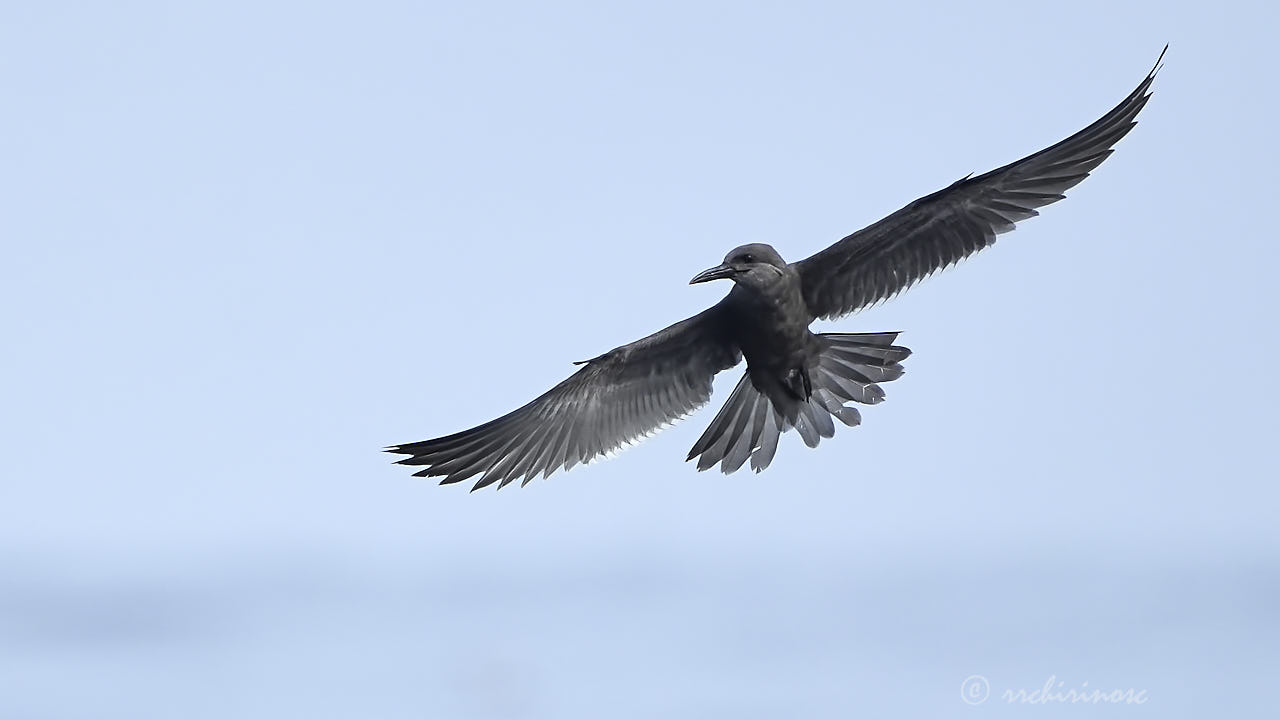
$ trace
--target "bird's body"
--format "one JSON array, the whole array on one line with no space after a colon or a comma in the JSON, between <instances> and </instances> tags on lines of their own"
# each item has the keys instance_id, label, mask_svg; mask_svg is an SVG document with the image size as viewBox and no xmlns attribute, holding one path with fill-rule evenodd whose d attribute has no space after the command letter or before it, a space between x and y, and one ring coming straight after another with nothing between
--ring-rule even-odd
<instances>
[{"instance_id":1,"label":"bird's body","mask_svg":"<svg viewBox=\"0 0 1280 720\"><path fill-rule=\"evenodd\" d=\"M777 403L787 394L797 394L787 381L806 368L818 351L817 338L808 328L815 319L804 303L799 276L794 268L785 264L769 245L757 244L737 249L729 255L755 252L754 258L766 252L772 254L778 265L767 264L754 276L748 274L735 284L722 303L732 340L741 349L754 385ZM788 388L791 393L779 393L774 386Z\"/></svg>"},{"instance_id":2,"label":"bird's body","mask_svg":"<svg viewBox=\"0 0 1280 720\"><path fill-rule=\"evenodd\" d=\"M804 260L788 264L769 244L748 244L730 251L722 264L698 274L691 283L730 278L735 285L721 302L691 318L585 362L577 373L530 403L494 421L454 435L387 448L408 456L399 463L426 467L416 475L442 477L445 484L480 475L475 488L512 482L588 462L686 415L709 400L713 375L746 360L747 371L689 454L701 471L719 463L726 474L749 461L756 472L770 465L782 434L794 428L810 448L834 434L834 419L851 426L861 423L858 409L845 403L876 404L885 396L879 384L899 378L909 349L893 344L898 333L816 334L809 329L814 319L840 317L894 295L928 275L994 243L995 238L1062 196L1111 154L1111 147L1133 127L1155 75L1154 71L1115 109L1082 131L1036 154L979 176L965 178L906 207Z\"/></svg>"}]
</instances>

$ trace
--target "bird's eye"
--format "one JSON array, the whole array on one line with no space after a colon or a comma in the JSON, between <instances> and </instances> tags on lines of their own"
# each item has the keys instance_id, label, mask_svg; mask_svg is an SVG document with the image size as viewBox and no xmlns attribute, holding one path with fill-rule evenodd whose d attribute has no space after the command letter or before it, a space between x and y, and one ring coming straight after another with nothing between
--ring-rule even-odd
<instances>
[{"instance_id":1,"label":"bird's eye","mask_svg":"<svg viewBox=\"0 0 1280 720\"><path fill-rule=\"evenodd\" d=\"M754 263L755 261L754 256L750 254L743 254L740 258L743 263Z\"/></svg>"}]
</instances>

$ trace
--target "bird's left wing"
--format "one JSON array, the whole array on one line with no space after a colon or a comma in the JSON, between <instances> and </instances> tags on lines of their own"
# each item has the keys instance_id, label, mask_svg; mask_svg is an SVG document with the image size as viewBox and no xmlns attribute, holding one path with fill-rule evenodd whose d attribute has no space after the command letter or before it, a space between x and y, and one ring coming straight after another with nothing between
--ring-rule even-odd
<instances>
[{"instance_id":1,"label":"bird's left wing","mask_svg":"<svg viewBox=\"0 0 1280 720\"><path fill-rule=\"evenodd\" d=\"M888 298L929 275L994 243L996 235L1013 230L1016 223L1039 214L1036 208L1061 200L1065 191L1080 182L1112 153L1112 147L1136 125L1135 118L1148 100L1150 87L1160 62L1128 97L1093 124L1051 147L980 176L966 178L918 200L795 265L801 277L805 301L814 317L838 317Z\"/></svg>"},{"instance_id":2,"label":"bird's left wing","mask_svg":"<svg viewBox=\"0 0 1280 720\"><path fill-rule=\"evenodd\" d=\"M416 476L443 477L441 484L454 483L481 474L473 490L498 482L501 487L522 476L524 485L540 472L545 477L561 467L567 469L615 450L687 415L710 400L713 375L738 363L742 355L725 334L722 305L718 305L645 338L613 350L587 362L578 372L530 403L489 423L446 437L389 447L388 452L409 455L398 463L425 467Z\"/></svg>"}]
</instances>

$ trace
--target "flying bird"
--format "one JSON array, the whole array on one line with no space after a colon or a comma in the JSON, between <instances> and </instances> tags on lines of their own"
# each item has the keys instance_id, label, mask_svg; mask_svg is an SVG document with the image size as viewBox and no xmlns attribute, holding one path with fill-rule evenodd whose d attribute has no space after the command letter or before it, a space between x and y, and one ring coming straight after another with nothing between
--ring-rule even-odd
<instances>
[{"instance_id":1,"label":"flying bird","mask_svg":"<svg viewBox=\"0 0 1280 720\"><path fill-rule=\"evenodd\" d=\"M583 362L577 372L535 400L491 422L445 437L387 447L388 452L407 455L397 463L422 467L415 476L440 477L443 485L479 476L472 490L551 474L611 453L693 412L711 400L713 376L746 360L746 370L729 397L689 453L700 472L717 464L728 474L748 463L757 473L771 464L781 435L794 428L809 448L834 435L836 422L855 427L862 419L853 403L871 405L885 399L881 384L899 378L910 350L895 343L898 333L813 333L808 328L815 319L841 317L891 297L933 273L993 244L997 236L1039 213L1036 209L1060 200L1113 152L1113 146L1135 126L1163 57L1163 51L1154 68L1122 102L1091 125L1052 146L985 174L967 177L920 199L806 259L788 264L769 244L747 244L729 251L721 264L694 275L690 284L730 279L734 286L717 305L658 332Z\"/></svg>"}]
</instances>

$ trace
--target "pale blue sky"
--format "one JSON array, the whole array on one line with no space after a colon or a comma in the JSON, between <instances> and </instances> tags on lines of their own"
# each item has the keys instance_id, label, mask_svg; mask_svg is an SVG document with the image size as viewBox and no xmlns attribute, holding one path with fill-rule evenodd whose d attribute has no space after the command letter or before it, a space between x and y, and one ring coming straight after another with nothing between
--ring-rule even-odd
<instances>
[{"instance_id":1,"label":"pale blue sky","mask_svg":"<svg viewBox=\"0 0 1280 720\"><path fill-rule=\"evenodd\" d=\"M807 717L1092 714L1101 708L966 707L958 693L965 676L988 675L993 689L1039 687L1052 674L1072 685L1147 688L1151 702L1115 711L1163 718L1272 707L1268 686L1280 666L1280 494L1274 448L1276 263L1274 33L1280 19L1270 4L977 3L961 11L833 3L750 4L10 3L0 14L0 190L3 480L0 501L0 717ZM916 355L863 424L810 451L789 435L766 474L697 473L682 458L715 411L711 407L612 460L519 488L474 493L413 478L378 448L465 429L532 399L586 359L699 311L727 289L685 283L735 245L761 240L794 260L971 171L984 171L1055 142L1099 117L1140 82L1166 41L1172 46L1139 125L1094 176L986 252L871 311L825 325L847 331L899 330ZM718 379L717 407L738 373Z\"/></svg>"}]
</instances>

